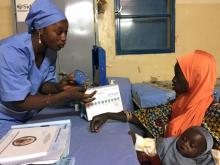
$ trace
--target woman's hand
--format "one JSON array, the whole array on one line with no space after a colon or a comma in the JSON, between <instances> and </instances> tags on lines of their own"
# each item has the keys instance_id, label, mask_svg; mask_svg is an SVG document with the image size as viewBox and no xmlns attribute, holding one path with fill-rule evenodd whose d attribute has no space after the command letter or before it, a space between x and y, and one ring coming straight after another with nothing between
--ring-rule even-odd
<instances>
[{"instance_id":1,"label":"woman's hand","mask_svg":"<svg viewBox=\"0 0 220 165\"><path fill-rule=\"evenodd\" d=\"M107 113L103 113L105 114L96 115L98 116L93 117L92 121L90 123L90 128L91 132L97 132L95 133L99 132L101 126L106 122L108 118L107 117Z\"/></svg>"},{"instance_id":2,"label":"woman's hand","mask_svg":"<svg viewBox=\"0 0 220 165\"><path fill-rule=\"evenodd\" d=\"M75 79L73 73L71 73L69 74L58 83L58 89L61 91L63 91L70 86L76 86Z\"/></svg>"},{"instance_id":3,"label":"woman's hand","mask_svg":"<svg viewBox=\"0 0 220 165\"><path fill-rule=\"evenodd\" d=\"M96 91L95 91L90 94L85 94L86 88L87 87L81 86L83 87L73 86L68 85L68 87L67 85L64 89L64 93L65 92L67 93L70 100L79 100L85 103L88 103L93 101L94 100L96 99L93 97L96 93Z\"/></svg>"},{"instance_id":4,"label":"woman's hand","mask_svg":"<svg viewBox=\"0 0 220 165\"><path fill-rule=\"evenodd\" d=\"M95 97L93 97L96 93L98 91L93 91L93 92L89 94L85 94L84 92L84 95L82 99L83 102L85 103L89 103L93 101L94 99L95 101Z\"/></svg>"}]
</instances>

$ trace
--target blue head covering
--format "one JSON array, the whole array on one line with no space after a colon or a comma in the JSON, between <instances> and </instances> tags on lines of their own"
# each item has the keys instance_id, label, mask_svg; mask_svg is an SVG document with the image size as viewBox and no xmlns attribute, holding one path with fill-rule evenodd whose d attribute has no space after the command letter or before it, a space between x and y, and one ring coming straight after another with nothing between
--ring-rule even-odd
<instances>
[{"instance_id":1,"label":"blue head covering","mask_svg":"<svg viewBox=\"0 0 220 165\"><path fill-rule=\"evenodd\" d=\"M51 1L53 0L35 0L31 7L29 12L26 18L25 23L26 23L28 27L28 30L30 33L33 28L38 30L39 29L46 27L49 25L53 24L62 20L65 20L66 18L65 14L58 7Z\"/></svg>"}]
</instances>

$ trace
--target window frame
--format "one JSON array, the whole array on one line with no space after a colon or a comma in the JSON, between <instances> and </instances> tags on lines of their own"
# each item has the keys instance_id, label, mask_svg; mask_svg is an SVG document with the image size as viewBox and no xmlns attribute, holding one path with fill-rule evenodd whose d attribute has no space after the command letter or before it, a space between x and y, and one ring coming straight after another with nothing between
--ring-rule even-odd
<instances>
[{"instance_id":1,"label":"window frame","mask_svg":"<svg viewBox=\"0 0 220 165\"><path fill-rule=\"evenodd\" d=\"M168 0L166 1L170 1L170 14L157 14L139 15L121 15L120 12L120 4L121 0L115 0L115 25L116 33L115 31L116 51L116 55L125 55L144 54L152 54L159 53L157 54L164 53L170 53L175 52L175 0ZM170 39L170 48L166 48L162 49L158 48L159 49L148 49L130 50L122 50L121 47L120 41L121 39L120 34L121 36L120 19L123 18L147 18L166 18L169 17L170 19L170 28L169 33L170 35L167 34L167 35Z\"/></svg>"}]
</instances>

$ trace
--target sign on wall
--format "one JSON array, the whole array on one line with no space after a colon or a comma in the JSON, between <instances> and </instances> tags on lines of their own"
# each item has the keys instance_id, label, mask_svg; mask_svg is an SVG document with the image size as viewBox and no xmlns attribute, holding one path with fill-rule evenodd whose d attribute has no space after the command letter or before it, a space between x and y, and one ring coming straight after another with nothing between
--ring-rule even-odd
<instances>
[{"instance_id":1,"label":"sign on wall","mask_svg":"<svg viewBox=\"0 0 220 165\"><path fill-rule=\"evenodd\" d=\"M17 21L18 22L24 22L31 6L31 4L35 1L33 0L15 0L16 15Z\"/></svg>"}]
</instances>

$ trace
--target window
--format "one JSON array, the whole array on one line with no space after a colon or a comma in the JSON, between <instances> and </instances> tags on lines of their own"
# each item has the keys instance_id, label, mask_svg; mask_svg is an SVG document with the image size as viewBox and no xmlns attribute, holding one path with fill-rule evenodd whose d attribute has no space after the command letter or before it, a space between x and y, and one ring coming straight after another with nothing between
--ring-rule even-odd
<instances>
[{"instance_id":1,"label":"window","mask_svg":"<svg viewBox=\"0 0 220 165\"><path fill-rule=\"evenodd\" d=\"M116 31L116 51L118 55L129 54L136 54L159 53L163 53L174 52L175 48L175 21L174 17L175 13L175 0L115 0L115 9Z\"/></svg>"}]
</instances>

